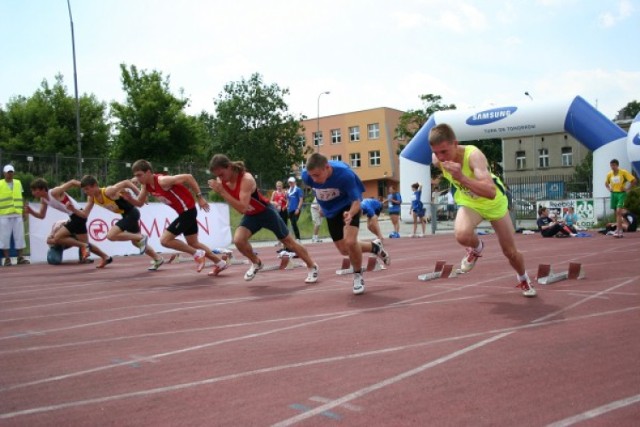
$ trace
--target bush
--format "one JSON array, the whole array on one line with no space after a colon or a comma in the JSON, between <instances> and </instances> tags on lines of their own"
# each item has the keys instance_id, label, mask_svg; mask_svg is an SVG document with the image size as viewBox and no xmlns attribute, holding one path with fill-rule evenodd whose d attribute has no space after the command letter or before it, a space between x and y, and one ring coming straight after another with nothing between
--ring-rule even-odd
<instances>
[{"instance_id":1,"label":"bush","mask_svg":"<svg viewBox=\"0 0 640 427\"><path fill-rule=\"evenodd\" d=\"M640 186L636 186L628 193L625 202L625 207L636 215L640 215Z\"/></svg>"}]
</instances>

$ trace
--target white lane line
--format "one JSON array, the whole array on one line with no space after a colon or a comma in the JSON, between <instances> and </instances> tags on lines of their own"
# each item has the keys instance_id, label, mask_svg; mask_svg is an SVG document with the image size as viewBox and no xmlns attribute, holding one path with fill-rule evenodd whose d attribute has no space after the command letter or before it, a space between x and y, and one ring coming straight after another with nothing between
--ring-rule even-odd
<instances>
[{"instance_id":1,"label":"white lane line","mask_svg":"<svg viewBox=\"0 0 640 427\"><path fill-rule=\"evenodd\" d=\"M413 349L424 346L452 342L489 335L502 334L507 334L524 329L535 328L572 321L581 321L602 316L624 313L629 311L640 310L640 306L630 308L586 315L573 318L567 318L534 324L529 324L503 329L484 331L458 336L448 337L400 346L380 349L357 353L312 360L242 372L185 383L150 389L84 400L75 401L0 414L0 419L6 419L26 415L48 412L63 409L138 397L143 397L195 387L262 374L322 364L327 364L344 361Z\"/></svg>"},{"instance_id":2,"label":"white lane line","mask_svg":"<svg viewBox=\"0 0 640 427\"><path fill-rule=\"evenodd\" d=\"M623 408L640 402L640 394L637 395L611 402L607 404L561 420L548 425L547 427L566 427L592 419L609 412Z\"/></svg>"},{"instance_id":3,"label":"white lane line","mask_svg":"<svg viewBox=\"0 0 640 427\"><path fill-rule=\"evenodd\" d=\"M593 299L595 299L608 293L609 292L621 287L628 285L626 284L637 282L639 277L637 275L636 277L625 281L609 288L588 296L583 299L578 301L552 313L550 313L540 318L533 320L532 323L541 322L554 317L558 315L566 312Z\"/></svg>"},{"instance_id":4,"label":"white lane line","mask_svg":"<svg viewBox=\"0 0 640 427\"><path fill-rule=\"evenodd\" d=\"M355 399L360 398L370 393L404 380L431 368L436 367L451 360L508 336L514 332L508 332L491 337L432 361L402 373L348 394L342 397L285 420L279 422L272 425L274 427L286 427L307 419L326 411L345 404Z\"/></svg>"}]
</instances>

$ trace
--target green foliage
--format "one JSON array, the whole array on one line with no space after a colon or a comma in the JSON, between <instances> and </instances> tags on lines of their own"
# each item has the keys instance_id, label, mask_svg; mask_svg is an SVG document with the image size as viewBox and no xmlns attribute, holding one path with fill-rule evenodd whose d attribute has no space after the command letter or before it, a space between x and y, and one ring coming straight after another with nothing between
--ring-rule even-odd
<instances>
[{"instance_id":1,"label":"green foliage","mask_svg":"<svg viewBox=\"0 0 640 427\"><path fill-rule=\"evenodd\" d=\"M632 119L636 117L640 111L640 102L635 100L630 102L622 109L618 113L617 118L622 119Z\"/></svg>"},{"instance_id":2,"label":"green foliage","mask_svg":"<svg viewBox=\"0 0 640 427\"><path fill-rule=\"evenodd\" d=\"M70 156L77 156L76 109L75 97L69 96L61 75L57 75L53 87L45 80L41 83L41 87L30 97L19 96L10 99L0 117L0 147L4 150L48 154L58 153ZM94 95L84 95L79 98L80 124L82 139L82 157L106 156L110 130L106 120L106 104L98 101Z\"/></svg>"},{"instance_id":3,"label":"green foliage","mask_svg":"<svg viewBox=\"0 0 640 427\"><path fill-rule=\"evenodd\" d=\"M593 155L591 151L589 151L580 164L576 166L571 180L567 184L568 186L567 191L584 191L585 183L587 188L589 188L592 186L593 176Z\"/></svg>"},{"instance_id":4,"label":"green foliage","mask_svg":"<svg viewBox=\"0 0 640 427\"><path fill-rule=\"evenodd\" d=\"M636 185L636 186L629 191L625 200L625 207L635 214L640 216L640 187Z\"/></svg>"},{"instance_id":5,"label":"green foliage","mask_svg":"<svg viewBox=\"0 0 640 427\"><path fill-rule=\"evenodd\" d=\"M252 173L259 176L259 182L267 185L291 174L292 166L304 161L303 148L299 140L300 124L301 118L293 117L288 111L288 107L283 98L289 94L289 90L280 88L277 84L265 85L260 74L255 73L247 80L243 79L226 84L223 91L214 102L215 108L215 115L205 120L213 142L208 154L208 158L217 153L224 153L232 160L242 160Z\"/></svg>"},{"instance_id":6,"label":"green foliage","mask_svg":"<svg viewBox=\"0 0 640 427\"><path fill-rule=\"evenodd\" d=\"M198 148L205 145L206 132L201 123L196 117L189 116L183 111L189 100L183 97L178 98L171 94L169 87L169 78L164 79L159 71L148 72L139 70L133 65L127 69L126 64L121 64L123 90L127 93L126 103L122 104L115 102L111 103L112 114L116 119L114 141L112 156L116 159L138 159L142 158L155 162L163 160L177 161L188 159Z\"/></svg>"},{"instance_id":7,"label":"green foliage","mask_svg":"<svg viewBox=\"0 0 640 427\"><path fill-rule=\"evenodd\" d=\"M438 111L451 110L455 110L456 108L455 104L446 105L441 102L442 97L438 95L428 94L424 94L419 96L423 104L423 109L409 110L400 116L400 120L396 128L396 133L397 137L411 140L422 126L427 122L431 115Z\"/></svg>"}]
</instances>

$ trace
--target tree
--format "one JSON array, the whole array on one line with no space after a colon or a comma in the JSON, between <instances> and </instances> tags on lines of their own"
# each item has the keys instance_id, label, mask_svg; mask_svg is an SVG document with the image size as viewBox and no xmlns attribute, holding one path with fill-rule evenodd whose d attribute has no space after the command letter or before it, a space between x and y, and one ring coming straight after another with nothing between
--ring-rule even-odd
<instances>
[{"instance_id":1,"label":"tree","mask_svg":"<svg viewBox=\"0 0 640 427\"><path fill-rule=\"evenodd\" d=\"M455 104L446 105L441 102L442 98L442 97L438 95L428 94L419 96L424 105L424 109L410 110L401 115L399 123L396 128L396 133L397 137L411 140L417 132L428 120L431 115L438 111L451 110L455 110L456 108ZM400 149L405 148L403 144Z\"/></svg>"},{"instance_id":2,"label":"tree","mask_svg":"<svg viewBox=\"0 0 640 427\"><path fill-rule=\"evenodd\" d=\"M41 87L30 97L18 96L10 99L0 117L0 148L9 151L31 152L41 154L61 154L65 156L77 156L76 119L75 97L69 96L63 82L63 75L57 74L54 85L50 86L46 79L41 83ZM109 128L106 118L106 104L98 101L95 96L83 94L80 98L80 125L82 137L82 157L103 156L108 150Z\"/></svg>"},{"instance_id":3,"label":"tree","mask_svg":"<svg viewBox=\"0 0 640 427\"><path fill-rule=\"evenodd\" d=\"M616 118L619 119L632 119L636 117L640 111L640 102L635 100L630 102L623 108L619 111Z\"/></svg>"},{"instance_id":4,"label":"tree","mask_svg":"<svg viewBox=\"0 0 640 427\"><path fill-rule=\"evenodd\" d=\"M276 84L266 85L260 74L255 73L246 81L243 77L240 81L227 83L215 101L215 114L208 120L213 142L209 155L223 153L233 160L243 160L248 169L260 177L259 181L270 184L291 174L293 165L297 165L304 161L303 146L298 139L301 128L300 122L304 117L294 118L288 111L288 107L283 98L289 94L289 90L281 88Z\"/></svg>"},{"instance_id":5,"label":"tree","mask_svg":"<svg viewBox=\"0 0 640 427\"><path fill-rule=\"evenodd\" d=\"M133 65L127 68L125 64L121 64L123 90L126 94L126 103L111 102L111 114L116 118L113 151L113 158L123 160L134 160L142 158L151 161L167 161L176 162L190 159L193 153L206 144L206 132L197 118L188 115L183 111L190 99L172 95L169 88L169 77L165 78L157 71L148 72L139 70Z\"/></svg>"}]
</instances>

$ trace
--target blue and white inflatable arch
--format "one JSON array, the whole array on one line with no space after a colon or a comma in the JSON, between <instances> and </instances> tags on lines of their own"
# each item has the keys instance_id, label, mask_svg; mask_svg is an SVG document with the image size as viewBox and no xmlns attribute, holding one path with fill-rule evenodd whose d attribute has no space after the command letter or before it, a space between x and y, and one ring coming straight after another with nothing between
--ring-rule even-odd
<instances>
[{"instance_id":1,"label":"blue and white inflatable arch","mask_svg":"<svg viewBox=\"0 0 640 427\"><path fill-rule=\"evenodd\" d=\"M594 167L593 186L594 199L603 198L609 195L604 183L611 159L616 158L620 161L620 168L633 169L640 174L640 113L634 120L627 135L622 129L589 104L582 97L578 96L571 100L548 103L530 102L520 106L507 106L480 111L474 110L453 110L435 112L400 154L400 190L404 200L410 200L412 195L411 186L412 182L420 182L426 185L429 180L432 155L428 140L429 131L437 124L446 123L453 127L459 141L530 136L561 132L567 132L593 152ZM423 192L423 202L429 203L429 192ZM403 217L408 217L408 207L403 208Z\"/></svg>"}]
</instances>

